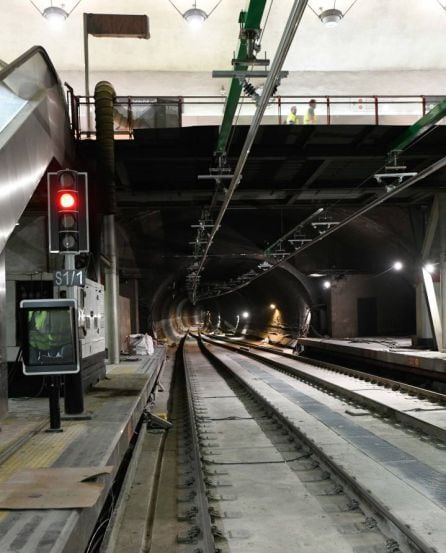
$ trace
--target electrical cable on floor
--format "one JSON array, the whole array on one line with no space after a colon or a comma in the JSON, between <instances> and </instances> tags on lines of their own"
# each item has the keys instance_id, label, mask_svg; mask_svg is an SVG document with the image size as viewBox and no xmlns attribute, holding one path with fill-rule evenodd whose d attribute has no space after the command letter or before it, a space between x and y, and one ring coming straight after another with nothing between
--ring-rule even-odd
<instances>
[{"instance_id":1,"label":"electrical cable on floor","mask_svg":"<svg viewBox=\"0 0 446 553\"><path fill-rule=\"evenodd\" d=\"M252 465L275 464L284 464L300 460L311 456L311 453L306 453L302 455L291 459L285 459L281 461L263 461L241 462L223 462L217 461L214 463L211 464L226 465L224 466L237 465Z\"/></svg>"},{"instance_id":2,"label":"electrical cable on floor","mask_svg":"<svg viewBox=\"0 0 446 553\"><path fill-rule=\"evenodd\" d=\"M46 383L44 378L42 378L42 384L38 392L33 396L26 396L22 397L12 398L11 399L15 401L26 401L30 400L35 399L41 396L42 392L44 391L45 385Z\"/></svg>"},{"instance_id":3,"label":"electrical cable on floor","mask_svg":"<svg viewBox=\"0 0 446 553\"><path fill-rule=\"evenodd\" d=\"M216 461L215 464L227 466L238 465L256 465L277 464L284 464L288 462L289 461L283 460L281 461L263 461L241 462L224 462Z\"/></svg>"},{"instance_id":4,"label":"electrical cable on floor","mask_svg":"<svg viewBox=\"0 0 446 553\"><path fill-rule=\"evenodd\" d=\"M216 421L238 420L259 420L252 417L244 417L234 416L230 416L228 417L219 418L215 418L203 417L207 420ZM269 418L269 417L265 415L265 416L259 418L263 418L265 419Z\"/></svg>"},{"instance_id":5,"label":"electrical cable on floor","mask_svg":"<svg viewBox=\"0 0 446 553\"><path fill-rule=\"evenodd\" d=\"M85 553L94 553L94 549L98 544L98 540L94 541L93 541L96 537L97 536L99 531L104 525L108 523L110 519L106 519L102 521L102 522L98 527L94 533L92 537L91 537Z\"/></svg>"}]
</instances>

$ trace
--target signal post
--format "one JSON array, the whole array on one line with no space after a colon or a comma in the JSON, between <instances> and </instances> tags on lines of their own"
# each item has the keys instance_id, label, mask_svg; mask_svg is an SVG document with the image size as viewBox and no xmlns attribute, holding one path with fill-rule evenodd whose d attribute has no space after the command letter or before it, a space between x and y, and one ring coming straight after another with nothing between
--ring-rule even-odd
<instances>
[{"instance_id":1,"label":"signal post","mask_svg":"<svg viewBox=\"0 0 446 553\"><path fill-rule=\"evenodd\" d=\"M48 173L48 199L49 249L50 253L57 253L64 256L64 270L71 275L76 272L75 258L78 253L89 253L88 202L88 174L66 169L55 173ZM65 375L65 391L64 395L65 411L66 415L81 415L84 409L82 378L81 371L77 373ZM67 298L77 301L77 286L67 285Z\"/></svg>"}]
</instances>

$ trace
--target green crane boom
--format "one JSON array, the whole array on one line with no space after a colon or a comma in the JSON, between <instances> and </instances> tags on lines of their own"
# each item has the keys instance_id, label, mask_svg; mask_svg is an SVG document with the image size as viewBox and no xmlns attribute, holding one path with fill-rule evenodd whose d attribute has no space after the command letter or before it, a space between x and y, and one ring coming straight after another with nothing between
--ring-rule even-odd
<instances>
[{"instance_id":1,"label":"green crane boom","mask_svg":"<svg viewBox=\"0 0 446 553\"><path fill-rule=\"evenodd\" d=\"M242 89L242 85L238 79L233 78L231 84L220 129L215 154L219 156L225 153L233 123L234 118L239 101ZM248 10L240 13L239 22L243 29L259 29L267 0L250 0ZM246 59L247 55L247 40L241 36L237 59ZM234 69L243 71L248 69L248 65L236 64Z\"/></svg>"}]
</instances>

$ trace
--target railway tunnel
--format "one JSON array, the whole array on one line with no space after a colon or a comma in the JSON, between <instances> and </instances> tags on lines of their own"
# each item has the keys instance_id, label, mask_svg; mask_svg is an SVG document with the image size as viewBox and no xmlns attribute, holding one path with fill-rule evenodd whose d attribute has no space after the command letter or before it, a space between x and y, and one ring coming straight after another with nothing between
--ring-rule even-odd
<instances>
[{"instance_id":1,"label":"railway tunnel","mask_svg":"<svg viewBox=\"0 0 446 553\"><path fill-rule=\"evenodd\" d=\"M170 1L116 0L105 8L99 0L13 2L4 11L5 23L0 68L0 551L6 553L244 552L341 551L345 553L403 553L444 551L446 414L445 126L446 88L442 50L446 4L441 0L392 2L275 0ZM63 206L63 193L73 204Z\"/></svg>"}]
</instances>

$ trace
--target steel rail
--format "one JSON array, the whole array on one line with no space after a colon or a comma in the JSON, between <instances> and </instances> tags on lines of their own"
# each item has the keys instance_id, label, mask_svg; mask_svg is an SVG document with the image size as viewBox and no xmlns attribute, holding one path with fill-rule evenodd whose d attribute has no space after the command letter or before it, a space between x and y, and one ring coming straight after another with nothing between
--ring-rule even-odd
<instances>
[{"instance_id":1,"label":"steel rail","mask_svg":"<svg viewBox=\"0 0 446 553\"><path fill-rule=\"evenodd\" d=\"M241 174L248 157L262 119L276 83L277 77L282 67L308 2L308 0L295 0L288 20L274 59L272 63L270 72L264 86L257 109L255 113L242 149L230 184L224 200L208 238L207 242L196 272L198 278L203 268L208 253L214 238L220 227L221 222L234 193L241 179ZM195 278L192 290L192 303L196 304L196 297L199 279Z\"/></svg>"},{"instance_id":2,"label":"steel rail","mask_svg":"<svg viewBox=\"0 0 446 553\"><path fill-rule=\"evenodd\" d=\"M401 537L412 547L421 551L435 551L426 542L425 537L417 535L413 530L412 526L406 524L407 520L400 518L366 487L356 477L352 477L339 462L325 452L317 443L317 439L312 435L305 434L297 424L291 421L281 409L265 399L258 390L245 381L236 371L230 368L212 351L204 345L202 335L196 336L192 334L199 344L201 349L205 351L208 358L217 362L220 366L225 367L242 386L270 413L273 413L275 418L304 444L322 463L352 491L356 494L359 499L371 507L373 512L379 513L383 519L391 522L397 530L398 543ZM393 546L394 542L390 541L388 546ZM399 549L392 549L392 551L399 551Z\"/></svg>"},{"instance_id":3,"label":"steel rail","mask_svg":"<svg viewBox=\"0 0 446 553\"><path fill-rule=\"evenodd\" d=\"M204 296L198 299L207 299L228 294L238 290L244 287L273 270L315 244L323 240L332 234L353 221L397 194L434 173L446 167L446 155L444 157L398 186L394 189L387 192L370 202L341 221L335 226L308 242L304 244L294 251L285 256L282 260L276 263L248 281L232 288L230 290Z\"/></svg>"},{"instance_id":4,"label":"steel rail","mask_svg":"<svg viewBox=\"0 0 446 553\"><path fill-rule=\"evenodd\" d=\"M326 380L322 377L304 371L296 367L291 367L277 360L268 359L257 353L232 347L228 344L220 343L219 347L238 353L250 358L274 369L294 377L313 386L320 387L331 392L339 395L376 412L380 414L391 415L400 422L410 427L414 427L424 432L432 437L444 440L446 439L446 430L440 427L431 425L430 423L412 416L410 411L402 411L370 397L360 395L354 390L350 390L338 384ZM201 336L201 339L217 345L217 344ZM389 380L388 388L392 388ZM394 391L402 393L398 388ZM396 383L399 388L401 383Z\"/></svg>"},{"instance_id":5,"label":"steel rail","mask_svg":"<svg viewBox=\"0 0 446 553\"><path fill-rule=\"evenodd\" d=\"M199 527L201 532L197 539L203 547L198 550L204 553L216 553L216 548L212 528L212 524L209 504L204 481L204 473L201 460L199 441L197 433L197 423L195 415L189 372L189 365L187 359L185 347L186 337L182 345L182 354L186 387L186 391L189 421L190 425L192 443L193 459L193 470L197 491L196 500L198 504L198 511L197 515L201 520Z\"/></svg>"},{"instance_id":6,"label":"steel rail","mask_svg":"<svg viewBox=\"0 0 446 553\"><path fill-rule=\"evenodd\" d=\"M369 373L328 362L310 358L300 355L291 354L274 347L262 346L245 341L235 343L225 337L218 337L217 339L206 336L202 339L207 339L216 344L221 341L232 345L232 350L242 353L248 353L247 350L242 350L237 348L238 344L248 347L275 354L281 357L305 363L317 367L324 368L353 377L363 380L376 382L393 389L395 391L402 391L427 399L438 402L446 403L446 394L411 385L400 381ZM395 368L397 371L402 369Z\"/></svg>"}]
</instances>

